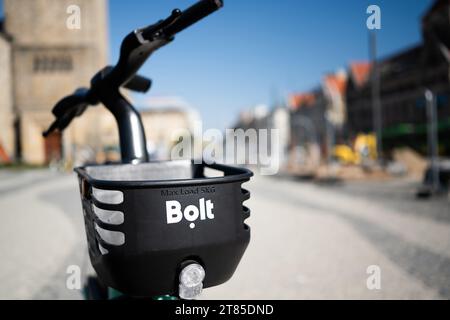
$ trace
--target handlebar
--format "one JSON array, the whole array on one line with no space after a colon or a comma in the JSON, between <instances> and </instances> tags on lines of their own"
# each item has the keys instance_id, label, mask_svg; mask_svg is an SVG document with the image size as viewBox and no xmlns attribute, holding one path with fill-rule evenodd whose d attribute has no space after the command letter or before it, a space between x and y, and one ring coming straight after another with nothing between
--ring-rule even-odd
<instances>
[{"instance_id":1,"label":"handlebar","mask_svg":"<svg viewBox=\"0 0 450 320\"><path fill-rule=\"evenodd\" d=\"M195 4L181 13L177 20L163 30L164 34L168 37L171 37L192 25L207 16L219 9L223 6L223 0L204 0Z\"/></svg>"},{"instance_id":2,"label":"handlebar","mask_svg":"<svg viewBox=\"0 0 450 320\"><path fill-rule=\"evenodd\" d=\"M73 94L64 98L57 103L54 107L52 111L56 119L47 130L43 132L43 136L46 137L55 130L63 131L71 122L75 117L81 116L90 104L95 104L89 97L89 90L85 88L81 88L76 90Z\"/></svg>"},{"instance_id":3,"label":"handlebar","mask_svg":"<svg viewBox=\"0 0 450 320\"><path fill-rule=\"evenodd\" d=\"M66 97L58 102L52 111L56 119L43 135L47 136L54 130L63 131L75 117L81 116L89 105L95 105L101 102L109 109L116 119L119 126L120 141L122 152L122 159L131 162L135 160L145 161L145 137L143 127L138 113L128 101L120 94L118 89L122 87L139 92L146 92L151 87L151 80L137 74L138 71L153 52L172 41L175 35L219 9L223 6L223 0L201 0L184 11L174 9L169 17L145 28L137 29L126 36L122 42L119 60L114 67L106 67L99 71L91 80L91 88L87 89L83 88L79 89L72 95Z\"/></svg>"},{"instance_id":4,"label":"handlebar","mask_svg":"<svg viewBox=\"0 0 450 320\"><path fill-rule=\"evenodd\" d=\"M107 78L107 82L112 86L120 87L127 83L137 72L153 52L172 41L175 35L214 12L223 6L223 0L201 0L184 11L177 9L173 10L169 17L145 28L137 29L126 36L121 45L120 57L118 62Z\"/></svg>"}]
</instances>

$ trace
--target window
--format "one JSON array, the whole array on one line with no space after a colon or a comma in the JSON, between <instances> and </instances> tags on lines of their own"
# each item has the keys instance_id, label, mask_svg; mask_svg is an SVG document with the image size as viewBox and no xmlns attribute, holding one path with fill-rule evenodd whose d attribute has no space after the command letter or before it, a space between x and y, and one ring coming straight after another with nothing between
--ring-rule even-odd
<instances>
[{"instance_id":1,"label":"window","mask_svg":"<svg viewBox=\"0 0 450 320\"><path fill-rule=\"evenodd\" d=\"M35 73L46 72L67 72L73 70L73 62L71 56L67 55L38 55L34 57L33 65L33 69Z\"/></svg>"}]
</instances>

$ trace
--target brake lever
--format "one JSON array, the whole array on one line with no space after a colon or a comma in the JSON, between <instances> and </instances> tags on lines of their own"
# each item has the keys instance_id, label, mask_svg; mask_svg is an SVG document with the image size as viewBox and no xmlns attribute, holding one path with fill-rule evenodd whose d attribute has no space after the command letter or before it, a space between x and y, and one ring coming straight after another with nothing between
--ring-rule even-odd
<instances>
[{"instance_id":1,"label":"brake lever","mask_svg":"<svg viewBox=\"0 0 450 320\"><path fill-rule=\"evenodd\" d=\"M59 101L57 103L52 110L52 112L57 118L62 116L74 108L78 108L80 105L89 104L95 104L90 97L90 91L85 88L79 88L71 95L65 97Z\"/></svg>"},{"instance_id":2,"label":"brake lever","mask_svg":"<svg viewBox=\"0 0 450 320\"><path fill-rule=\"evenodd\" d=\"M152 82L151 80L143 76L138 75L134 75L128 82L123 85L123 87L132 91L138 92L145 93L151 88Z\"/></svg>"},{"instance_id":3,"label":"brake lever","mask_svg":"<svg viewBox=\"0 0 450 320\"><path fill-rule=\"evenodd\" d=\"M74 118L82 115L87 108L89 104L95 104L95 100L91 96L91 94L89 90L85 88L80 88L75 91L75 93L62 99L53 107L52 112L56 119L47 130L43 132L43 136L46 137L56 130L63 131L71 122Z\"/></svg>"},{"instance_id":4,"label":"brake lever","mask_svg":"<svg viewBox=\"0 0 450 320\"><path fill-rule=\"evenodd\" d=\"M151 80L143 76L137 74L133 76L128 81L120 86L124 88L133 91L138 92L145 93L151 88L152 82ZM106 66L101 70L93 77L91 81L91 85L95 88L95 84L100 82L109 76L114 69L114 67L110 66ZM95 92L95 89L92 90ZM91 95L90 93L87 94Z\"/></svg>"},{"instance_id":5,"label":"brake lever","mask_svg":"<svg viewBox=\"0 0 450 320\"><path fill-rule=\"evenodd\" d=\"M48 137L53 131L57 130L61 132L66 129L75 117L78 117L82 115L86 109L87 109L88 105L84 105L82 106L74 109L65 113L60 116L58 116L47 130L42 133L44 137Z\"/></svg>"},{"instance_id":6,"label":"brake lever","mask_svg":"<svg viewBox=\"0 0 450 320\"><path fill-rule=\"evenodd\" d=\"M58 119L54 120L48 129L42 133L43 137L46 138L55 130L58 128L58 120L60 119L56 118Z\"/></svg>"}]
</instances>

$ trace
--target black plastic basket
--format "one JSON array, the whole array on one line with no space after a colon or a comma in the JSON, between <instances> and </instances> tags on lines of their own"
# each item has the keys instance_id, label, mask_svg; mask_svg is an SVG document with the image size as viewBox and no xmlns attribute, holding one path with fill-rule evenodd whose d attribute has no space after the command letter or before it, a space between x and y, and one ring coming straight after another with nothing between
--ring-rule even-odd
<instances>
[{"instance_id":1,"label":"black plastic basket","mask_svg":"<svg viewBox=\"0 0 450 320\"><path fill-rule=\"evenodd\" d=\"M186 261L195 261L203 266L206 272L203 287L211 287L225 282L232 276L250 240L250 228L243 222L250 216L250 210L242 204L251 194L240 186L252 176L251 170L216 164L195 164L190 161L172 161L147 163L135 165L127 164L82 167L75 169L78 175L90 257L93 266L102 283L130 296L151 296L177 293L179 272ZM222 176L206 177L205 170L212 170L222 174ZM180 220L180 211L183 215Z\"/></svg>"}]
</instances>

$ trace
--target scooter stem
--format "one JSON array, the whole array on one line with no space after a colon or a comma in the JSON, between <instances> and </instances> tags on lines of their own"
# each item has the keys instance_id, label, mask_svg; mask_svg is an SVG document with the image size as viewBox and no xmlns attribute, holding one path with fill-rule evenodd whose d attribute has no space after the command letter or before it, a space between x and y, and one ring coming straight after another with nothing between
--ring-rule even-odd
<instances>
[{"instance_id":1,"label":"scooter stem","mask_svg":"<svg viewBox=\"0 0 450 320\"><path fill-rule=\"evenodd\" d=\"M149 161L146 145L146 140L145 133L140 114L119 92L118 88L102 93L101 91L98 98L114 116L118 125L122 163L130 163L135 164Z\"/></svg>"}]
</instances>

